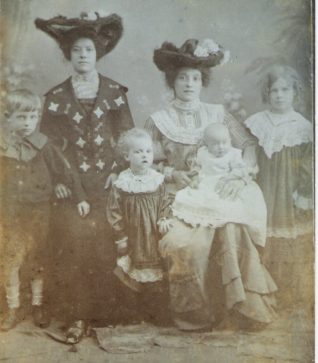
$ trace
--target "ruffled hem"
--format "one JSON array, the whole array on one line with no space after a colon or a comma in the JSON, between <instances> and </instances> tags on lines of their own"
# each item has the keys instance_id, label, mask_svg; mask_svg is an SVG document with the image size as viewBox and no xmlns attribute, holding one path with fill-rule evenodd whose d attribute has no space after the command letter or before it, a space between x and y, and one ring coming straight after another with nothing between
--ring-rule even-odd
<instances>
[{"instance_id":1,"label":"ruffled hem","mask_svg":"<svg viewBox=\"0 0 318 363\"><path fill-rule=\"evenodd\" d=\"M161 269L159 268L155 268L137 269L132 267L131 260L129 256L124 256L118 259L117 260L117 266L121 268L129 277L136 281L141 283L145 283L161 281L163 278L163 273Z\"/></svg>"},{"instance_id":2,"label":"ruffled hem","mask_svg":"<svg viewBox=\"0 0 318 363\"><path fill-rule=\"evenodd\" d=\"M247 291L246 293L246 297L245 301L236 304L236 305L232 308L248 318L261 323L268 324L272 322L277 318L277 314L275 309L276 307L276 298L272 295L265 295L263 296L259 294L253 292Z\"/></svg>"},{"instance_id":3,"label":"ruffled hem","mask_svg":"<svg viewBox=\"0 0 318 363\"><path fill-rule=\"evenodd\" d=\"M134 175L131 169L127 169L120 173L118 179L113 183L116 187L126 192L131 193L146 193L153 192L158 189L159 186L163 183L164 179L164 175L158 172L153 169L149 169L146 175Z\"/></svg>"}]
</instances>

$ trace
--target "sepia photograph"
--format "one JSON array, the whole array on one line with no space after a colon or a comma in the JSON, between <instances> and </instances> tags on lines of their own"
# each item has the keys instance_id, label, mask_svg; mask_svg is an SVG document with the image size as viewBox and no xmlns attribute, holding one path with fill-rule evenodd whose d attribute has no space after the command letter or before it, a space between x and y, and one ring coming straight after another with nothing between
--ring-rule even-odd
<instances>
[{"instance_id":1,"label":"sepia photograph","mask_svg":"<svg viewBox=\"0 0 318 363\"><path fill-rule=\"evenodd\" d=\"M308 363L314 361L315 330L314 151L315 86L314 0L0 0L0 361L16 363L80 362L201 363Z\"/></svg>"}]
</instances>

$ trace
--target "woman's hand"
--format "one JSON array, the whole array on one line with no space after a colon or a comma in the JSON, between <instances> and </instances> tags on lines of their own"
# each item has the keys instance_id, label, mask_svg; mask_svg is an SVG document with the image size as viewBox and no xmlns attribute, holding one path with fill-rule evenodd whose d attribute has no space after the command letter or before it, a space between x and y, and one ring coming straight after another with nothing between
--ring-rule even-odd
<instances>
[{"instance_id":1,"label":"woman's hand","mask_svg":"<svg viewBox=\"0 0 318 363\"><path fill-rule=\"evenodd\" d=\"M113 183L117 180L118 176L117 174L113 173L111 173L108 177L105 184L104 188L107 189L112 186Z\"/></svg>"},{"instance_id":2,"label":"woman's hand","mask_svg":"<svg viewBox=\"0 0 318 363\"><path fill-rule=\"evenodd\" d=\"M64 199L70 197L72 193L71 191L66 185L59 183L54 188L54 192L57 198L60 199Z\"/></svg>"},{"instance_id":3,"label":"woman's hand","mask_svg":"<svg viewBox=\"0 0 318 363\"><path fill-rule=\"evenodd\" d=\"M185 187L191 184L191 176L193 176L193 172L180 171L174 170L172 173L172 177L174 181L177 185L179 187Z\"/></svg>"},{"instance_id":4,"label":"woman's hand","mask_svg":"<svg viewBox=\"0 0 318 363\"><path fill-rule=\"evenodd\" d=\"M84 218L85 217L89 214L90 210L90 204L88 202L84 201L83 201L77 204L77 206L78 212L80 216Z\"/></svg>"},{"instance_id":5,"label":"woman's hand","mask_svg":"<svg viewBox=\"0 0 318 363\"><path fill-rule=\"evenodd\" d=\"M239 194L246 184L244 180L240 179L231 179L221 178L217 184L215 188L215 192L219 195L220 198L224 199L228 199L235 200L238 196Z\"/></svg>"}]
</instances>

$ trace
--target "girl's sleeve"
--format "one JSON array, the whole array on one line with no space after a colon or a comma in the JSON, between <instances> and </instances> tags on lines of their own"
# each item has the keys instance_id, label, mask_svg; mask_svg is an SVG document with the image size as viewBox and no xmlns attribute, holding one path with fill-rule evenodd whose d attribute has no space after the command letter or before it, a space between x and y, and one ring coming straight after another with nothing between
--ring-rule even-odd
<instances>
[{"instance_id":1,"label":"girl's sleeve","mask_svg":"<svg viewBox=\"0 0 318 363\"><path fill-rule=\"evenodd\" d=\"M113 185L108 198L106 212L107 219L113 230L115 237L115 241L119 241L123 240L128 237L125 231L123 216L122 213L122 208L121 197L118 189Z\"/></svg>"},{"instance_id":2,"label":"girl's sleeve","mask_svg":"<svg viewBox=\"0 0 318 363\"><path fill-rule=\"evenodd\" d=\"M312 180L313 178L312 143L308 143L300 146L301 152L301 158L299 161L299 171L298 180L294 194L295 205L303 209L312 209L312 192L313 184Z\"/></svg>"}]
</instances>

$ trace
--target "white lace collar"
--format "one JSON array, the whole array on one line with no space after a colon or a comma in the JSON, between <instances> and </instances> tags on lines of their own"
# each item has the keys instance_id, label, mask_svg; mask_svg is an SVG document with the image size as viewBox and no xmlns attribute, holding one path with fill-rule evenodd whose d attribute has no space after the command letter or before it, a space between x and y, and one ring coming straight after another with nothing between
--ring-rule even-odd
<instances>
[{"instance_id":1,"label":"white lace collar","mask_svg":"<svg viewBox=\"0 0 318 363\"><path fill-rule=\"evenodd\" d=\"M128 168L119 174L118 179L113 183L116 187L126 192L131 193L142 193L153 192L158 189L159 186L163 183L164 179L164 175L158 172L153 169L149 169L145 175L134 175L130 168Z\"/></svg>"},{"instance_id":2,"label":"white lace collar","mask_svg":"<svg viewBox=\"0 0 318 363\"><path fill-rule=\"evenodd\" d=\"M198 108L193 115L186 116L194 119L185 127L180 121L180 110L172 106L152 114L151 117L159 131L170 140L176 142L188 145L197 145L202 138L204 129L209 123L224 122L224 109L223 105L210 104L199 102Z\"/></svg>"},{"instance_id":3,"label":"white lace collar","mask_svg":"<svg viewBox=\"0 0 318 363\"><path fill-rule=\"evenodd\" d=\"M281 151L285 146L290 147L313 141L313 135L312 124L299 113L294 111L284 114L277 114L267 110L254 114L245 121L246 126L249 128L253 135L257 137L260 146L262 146L266 155L270 158L273 154L273 153Z\"/></svg>"},{"instance_id":4,"label":"white lace collar","mask_svg":"<svg viewBox=\"0 0 318 363\"><path fill-rule=\"evenodd\" d=\"M172 101L171 105L180 110L185 111L193 111L198 109L200 105L200 101L199 99L192 101L182 101L177 98Z\"/></svg>"}]
</instances>

